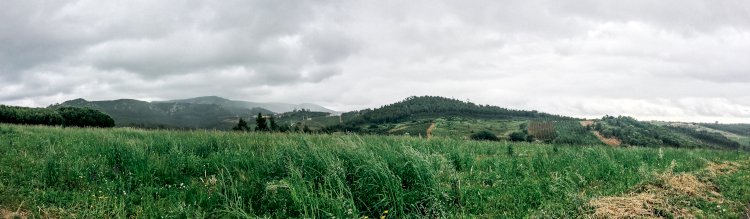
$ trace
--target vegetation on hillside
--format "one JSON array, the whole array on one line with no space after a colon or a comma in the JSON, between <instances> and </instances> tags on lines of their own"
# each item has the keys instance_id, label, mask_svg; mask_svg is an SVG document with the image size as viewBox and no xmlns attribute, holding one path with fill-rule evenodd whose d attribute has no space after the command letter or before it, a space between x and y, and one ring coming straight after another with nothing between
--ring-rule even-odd
<instances>
[{"instance_id":1,"label":"vegetation on hillside","mask_svg":"<svg viewBox=\"0 0 750 219\"><path fill-rule=\"evenodd\" d=\"M556 138L551 142L555 144L576 145L600 145L604 144L591 132L593 127L585 127L581 125L579 121L563 121L555 123Z\"/></svg>"},{"instance_id":2,"label":"vegetation on hillside","mask_svg":"<svg viewBox=\"0 0 750 219\"><path fill-rule=\"evenodd\" d=\"M238 117L247 119L258 113L271 113L267 110L258 108L251 109L227 108L220 105L214 104L180 103L164 102L149 102L127 99L108 101L88 101L81 99L76 99L52 106L54 108L64 106L82 107L98 110L106 113L112 117L116 122L118 126L125 127L153 128L172 129L213 129L228 130L232 128Z\"/></svg>"},{"instance_id":3,"label":"vegetation on hillside","mask_svg":"<svg viewBox=\"0 0 750 219\"><path fill-rule=\"evenodd\" d=\"M435 138L428 140L407 137L287 134L252 132L178 131L147 131L127 128L107 129L78 129L0 124L0 172L0 209L35 218L161 218L358 218L366 216L377 219L387 211L389 218L512 218L665 217L738 218L750 197L750 164L747 153L717 150L590 147L480 141L469 141Z\"/></svg>"},{"instance_id":4,"label":"vegetation on hillside","mask_svg":"<svg viewBox=\"0 0 750 219\"><path fill-rule=\"evenodd\" d=\"M452 117L483 119L501 119L505 120L520 119L537 119L560 120L568 120L572 118L542 113L535 111L514 110L488 105L479 105L466 101L434 96L422 96L418 97L409 97L402 101L387 105L374 109L368 109L350 112L342 114L345 119L343 124L338 124L326 127L325 132L341 131L358 132L362 131L361 125L395 123L419 119L428 119Z\"/></svg>"},{"instance_id":5,"label":"vegetation on hillside","mask_svg":"<svg viewBox=\"0 0 750 219\"><path fill-rule=\"evenodd\" d=\"M36 108L20 107L0 105L0 123L39 125L51 125L87 127L114 127L116 122L108 115L96 110L85 108L68 107L46 108Z\"/></svg>"},{"instance_id":6,"label":"vegetation on hillside","mask_svg":"<svg viewBox=\"0 0 750 219\"><path fill-rule=\"evenodd\" d=\"M698 124L698 125L713 129L729 132L737 135L746 136L750 136L750 124L726 124L704 123Z\"/></svg>"},{"instance_id":7,"label":"vegetation on hillside","mask_svg":"<svg viewBox=\"0 0 750 219\"><path fill-rule=\"evenodd\" d=\"M602 120L594 125L595 130L599 131L603 135L607 137L615 137L621 140L624 144L636 146L644 146L649 147L666 146L688 148L712 148L735 149L740 148L739 144L723 135L706 131L674 126L661 126L635 120L634 118L621 116L617 117L609 116L605 116Z\"/></svg>"}]
</instances>

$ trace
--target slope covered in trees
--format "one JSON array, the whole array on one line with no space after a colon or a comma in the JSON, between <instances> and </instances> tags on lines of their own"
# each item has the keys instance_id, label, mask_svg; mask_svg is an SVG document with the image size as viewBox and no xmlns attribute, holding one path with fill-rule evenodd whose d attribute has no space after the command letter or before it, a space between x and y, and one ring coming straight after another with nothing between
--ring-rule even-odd
<instances>
[{"instance_id":1,"label":"slope covered in trees","mask_svg":"<svg viewBox=\"0 0 750 219\"><path fill-rule=\"evenodd\" d=\"M168 128L191 129L216 129L229 130L236 122L238 117L243 117L248 118L258 113L266 113L271 111L257 108L253 109L228 109L220 105L214 104L199 104L187 103L149 102L136 100L126 99L107 101L88 101L81 99L75 99L52 107L70 106L83 107L99 110L108 114L115 120L118 126L123 126L147 128Z\"/></svg>"},{"instance_id":2,"label":"slope covered in trees","mask_svg":"<svg viewBox=\"0 0 750 219\"><path fill-rule=\"evenodd\" d=\"M740 148L740 144L718 133L710 132L703 130L697 130L689 128L669 125L661 126L645 122L638 121L631 117L625 117L621 116L617 117L609 116L605 116L602 120L594 125L594 128L606 137L615 137L621 140L626 145L654 147L655 146L666 146L686 148L712 148L735 149Z\"/></svg>"},{"instance_id":3,"label":"slope covered in trees","mask_svg":"<svg viewBox=\"0 0 750 219\"><path fill-rule=\"evenodd\" d=\"M545 120L572 120L573 118L532 111L505 109L501 107L486 105L480 105L465 101L442 97L434 96L423 96L417 97L413 96L402 101L387 105L374 109L368 109L350 112L342 114L343 124L336 125L327 127L327 131L356 131L361 130L361 125L395 123L419 119L429 119L449 117L473 118L478 119L498 119L505 120L522 119Z\"/></svg>"},{"instance_id":4,"label":"slope covered in trees","mask_svg":"<svg viewBox=\"0 0 750 219\"><path fill-rule=\"evenodd\" d=\"M66 126L89 127L111 127L115 126L115 122L110 116L99 111L87 108L67 107L45 108L32 108L0 105L0 123L24 124L33 125L57 125Z\"/></svg>"},{"instance_id":5,"label":"slope covered in trees","mask_svg":"<svg viewBox=\"0 0 750 219\"><path fill-rule=\"evenodd\" d=\"M750 136L750 124L720 124L704 123L700 123L702 124L698 124L698 125L713 129L724 131L743 136Z\"/></svg>"}]
</instances>

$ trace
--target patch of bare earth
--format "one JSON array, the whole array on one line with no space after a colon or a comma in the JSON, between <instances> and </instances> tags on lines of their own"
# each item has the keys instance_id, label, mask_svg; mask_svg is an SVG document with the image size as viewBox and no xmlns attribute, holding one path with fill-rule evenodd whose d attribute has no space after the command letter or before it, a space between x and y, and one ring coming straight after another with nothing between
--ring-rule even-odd
<instances>
[{"instance_id":1,"label":"patch of bare earth","mask_svg":"<svg viewBox=\"0 0 750 219\"><path fill-rule=\"evenodd\" d=\"M592 131L595 136L601 141L606 144L610 146L619 146L621 145L621 141L619 139L615 138L614 137L610 138L604 136L598 131ZM592 126L594 125L594 121L588 120L584 120L586 121L580 121L580 124L585 127L588 126Z\"/></svg>"},{"instance_id":2,"label":"patch of bare earth","mask_svg":"<svg viewBox=\"0 0 750 219\"><path fill-rule=\"evenodd\" d=\"M425 137L429 140L432 136L432 132L435 127L436 127L436 123L432 122L430 126L427 128L426 133L427 136Z\"/></svg>"},{"instance_id":3,"label":"patch of bare earth","mask_svg":"<svg viewBox=\"0 0 750 219\"><path fill-rule=\"evenodd\" d=\"M693 197L700 198L713 203L720 204L725 202L724 197L720 194L715 186L706 180L701 179L690 173L673 174L672 169L675 165L674 161L671 167L657 176L658 183L643 185L638 188L635 192L621 196L611 197L601 197L593 199L588 204L594 208L593 218L661 218L671 215L677 218L695 218L691 209L685 208L688 206L680 206L667 201L675 197ZM729 162L718 164L709 162L709 165L703 170L708 172L710 177L731 173L737 170L740 164Z\"/></svg>"},{"instance_id":4,"label":"patch of bare earth","mask_svg":"<svg viewBox=\"0 0 750 219\"><path fill-rule=\"evenodd\" d=\"M604 136L598 131L593 131L594 135L601 141L606 144L610 146L615 146L613 147L619 146L621 145L621 141L619 139L615 138L614 137L610 138Z\"/></svg>"}]
</instances>

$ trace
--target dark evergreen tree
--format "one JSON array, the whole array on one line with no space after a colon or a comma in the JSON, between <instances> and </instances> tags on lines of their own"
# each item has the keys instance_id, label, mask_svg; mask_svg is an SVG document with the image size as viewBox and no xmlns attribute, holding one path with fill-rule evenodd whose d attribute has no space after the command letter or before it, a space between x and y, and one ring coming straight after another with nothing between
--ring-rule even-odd
<instances>
[{"instance_id":1,"label":"dark evergreen tree","mask_svg":"<svg viewBox=\"0 0 750 219\"><path fill-rule=\"evenodd\" d=\"M272 131L279 131L280 129L273 116L271 116L269 117L270 129Z\"/></svg>"},{"instance_id":2,"label":"dark evergreen tree","mask_svg":"<svg viewBox=\"0 0 750 219\"><path fill-rule=\"evenodd\" d=\"M232 129L236 131L250 131L250 129L247 123L243 118L239 118L238 124L234 127Z\"/></svg>"},{"instance_id":3,"label":"dark evergreen tree","mask_svg":"<svg viewBox=\"0 0 750 219\"><path fill-rule=\"evenodd\" d=\"M269 129L266 120L262 115L263 114L259 113L258 114L256 118L256 131L268 131Z\"/></svg>"}]
</instances>

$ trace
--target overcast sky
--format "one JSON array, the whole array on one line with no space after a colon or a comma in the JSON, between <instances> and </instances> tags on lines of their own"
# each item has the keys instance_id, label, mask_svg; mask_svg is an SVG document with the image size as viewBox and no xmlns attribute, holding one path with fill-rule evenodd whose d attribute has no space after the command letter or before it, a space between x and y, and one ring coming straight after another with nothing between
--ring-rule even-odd
<instances>
[{"instance_id":1,"label":"overcast sky","mask_svg":"<svg viewBox=\"0 0 750 219\"><path fill-rule=\"evenodd\" d=\"M266 102L315 103L340 111L382 106L415 95L436 95L517 109L532 109L558 114L593 118L605 115L628 115L645 120L750 122L750 0L579 0L457 1L411 0L343 0L339 1L235 0L210 1L162 0L107 1L103 0L64 1L2 0L0 11L0 104L42 106L80 97L90 100L122 99L160 100L215 95L233 99Z\"/></svg>"}]
</instances>

